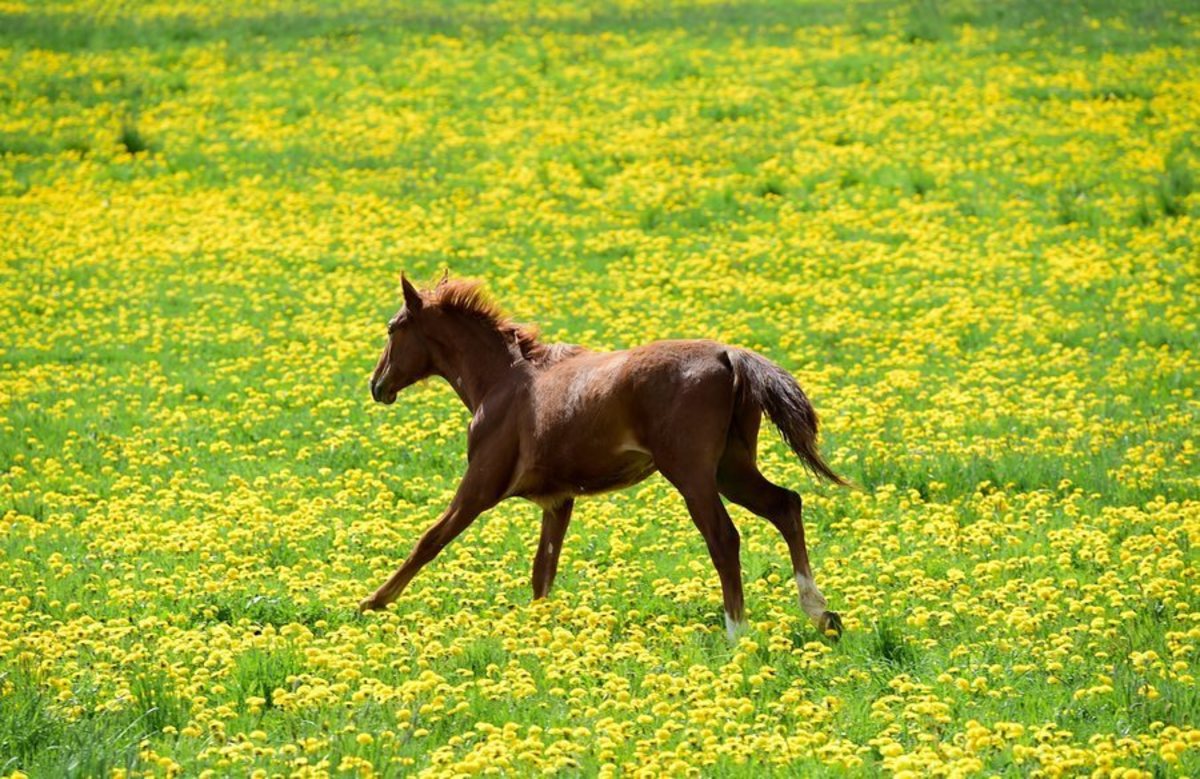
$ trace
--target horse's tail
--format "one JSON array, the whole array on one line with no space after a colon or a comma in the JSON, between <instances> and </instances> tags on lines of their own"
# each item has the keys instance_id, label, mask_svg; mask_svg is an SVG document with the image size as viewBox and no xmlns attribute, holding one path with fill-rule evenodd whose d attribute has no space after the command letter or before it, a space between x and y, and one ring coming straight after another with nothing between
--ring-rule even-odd
<instances>
[{"instance_id":1,"label":"horse's tail","mask_svg":"<svg viewBox=\"0 0 1200 779\"><path fill-rule=\"evenodd\" d=\"M837 484L847 486L848 482L834 471L823 459L817 447L818 416L807 396L791 374L778 365L752 351L741 349L729 349L729 355L739 393L747 393L749 399L765 412L790 447L815 475Z\"/></svg>"}]
</instances>

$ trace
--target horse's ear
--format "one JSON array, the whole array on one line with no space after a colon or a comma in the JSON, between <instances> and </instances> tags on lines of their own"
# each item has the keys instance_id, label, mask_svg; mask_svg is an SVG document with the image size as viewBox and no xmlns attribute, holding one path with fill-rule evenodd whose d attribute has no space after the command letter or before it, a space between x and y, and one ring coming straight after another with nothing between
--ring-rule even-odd
<instances>
[{"instance_id":1,"label":"horse's ear","mask_svg":"<svg viewBox=\"0 0 1200 779\"><path fill-rule=\"evenodd\" d=\"M419 293L411 283L407 280L406 276L402 273L401 281L404 300L406 308L410 314L414 314L420 311L423 306L423 300Z\"/></svg>"},{"instance_id":2,"label":"horse's ear","mask_svg":"<svg viewBox=\"0 0 1200 779\"><path fill-rule=\"evenodd\" d=\"M448 267L444 269L443 275L436 285L438 289L439 288L445 285L448 281L449 271Z\"/></svg>"}]
</instances>

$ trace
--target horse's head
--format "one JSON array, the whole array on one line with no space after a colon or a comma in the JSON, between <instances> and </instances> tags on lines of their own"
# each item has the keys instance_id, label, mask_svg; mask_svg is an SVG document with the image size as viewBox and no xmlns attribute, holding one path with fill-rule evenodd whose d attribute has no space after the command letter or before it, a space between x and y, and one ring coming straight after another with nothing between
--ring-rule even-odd
<instances>
[{"instance_id":1,"label":"horse's head","mask_svg":"<svg viewBox=\"0 0 1200 779\"><path fill-rule=\"evenodd\" d=\"M398 392L408 386L431 375L433 368L429 347L422 329L422 310L426 304L421 295L402 274L404 306L388 323L388 341L378 361L370 380L371 397L378 402L389 405L395 402Z\"/></svg>"}]
</instances>

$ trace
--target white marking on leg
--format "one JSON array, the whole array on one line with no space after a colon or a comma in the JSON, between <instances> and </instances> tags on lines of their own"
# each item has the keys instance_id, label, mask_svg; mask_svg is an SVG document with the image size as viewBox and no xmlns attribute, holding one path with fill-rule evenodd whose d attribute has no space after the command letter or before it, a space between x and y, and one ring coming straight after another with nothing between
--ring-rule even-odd
<instances>
[{"instance_id":1,"label":"white marking on leg","mask_svg":"<svg viewBox=\"0 0 1200 779\"><path fill-rule=\"evenodd\" d=\"M800 573L796 573L795 578L798 591L799 602L802 609L812 620L818 621L827 609L827 601L815 584L813 579Z\"/></svg>"},{"instance_id":2,"label":"white marking on leg","mask_svg":"<svg viewBox=\"0 0 1200 779\"><path fill-rule=\"evenodd\" d=\"M548 543L548 553L551 555L555 554L554 553L554 547L552 543Z\"/></svg>"},{"instance_id":3,"label":"white marking on leg","mask_svg":"<svg viewBox=\"0 0 1200 779\"><path fill-rule=\"evenodd\" d=\"M747 621L743 620L739 622L732 619L726 611L725 616L725 621L728 639L733 642L739 634L744 633L748 627Z\"/></svg>"}]
</instances>

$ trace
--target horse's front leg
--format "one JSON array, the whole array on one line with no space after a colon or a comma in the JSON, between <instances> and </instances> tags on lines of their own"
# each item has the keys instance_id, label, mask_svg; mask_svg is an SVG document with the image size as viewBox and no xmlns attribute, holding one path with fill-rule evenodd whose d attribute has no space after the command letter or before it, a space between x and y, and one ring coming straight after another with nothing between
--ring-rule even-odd
<instances>
[{"instance_id":1,"label":"horse's front leg","mask_svg":"<svg viewBox=\"0 0 1200 779\"><path fill-rule=\"evenodd\" d=\"M556 574L559 556L561 552L563 540L569 524L573 507L573 500L568 499L559 505L544 509L543 514L541 534L533 568L532 580L533 596L535 600L546 597L553 583Z\"/></svg>"},{"instance_id":2,"label":"horse's front leg","mask_svg":"<svg viewBox=\"0 0 1200 779\"><path fill-rule=\"evenodd\" d=\"M482 513L496 504L500 498L494 490L486 489L482 479L476 478L469 469L451 504L438 521L424 533L408 557L382 586L374 593L360 602L358 611L380 610L385 608L397 598L421 569L432 560Z\"/></svg>"}]
</instances>

